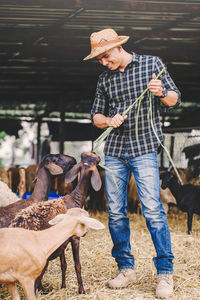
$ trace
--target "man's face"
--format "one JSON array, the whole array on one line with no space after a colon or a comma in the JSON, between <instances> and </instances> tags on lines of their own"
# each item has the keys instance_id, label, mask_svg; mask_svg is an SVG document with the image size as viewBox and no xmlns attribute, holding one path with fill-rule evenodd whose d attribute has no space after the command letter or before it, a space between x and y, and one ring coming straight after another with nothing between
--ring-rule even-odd
<instances>
[{"instance_id":1,"label":"man's face","mask_svg":"<svg viewBox=\"0 0 200 300\"><path fill-rule=\"evenodd\" d=\"M96 57L99 63L111 70L115 70L119 68L121 61L120 51L120 47L116 47L112 49L111 49Z\"/></svg>"}]
</instances>

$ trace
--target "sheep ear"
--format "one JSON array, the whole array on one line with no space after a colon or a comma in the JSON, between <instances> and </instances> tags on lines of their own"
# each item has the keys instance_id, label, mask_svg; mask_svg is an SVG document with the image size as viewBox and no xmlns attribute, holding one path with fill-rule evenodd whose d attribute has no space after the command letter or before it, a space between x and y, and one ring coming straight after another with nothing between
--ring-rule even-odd
<instances>
[{"instance_id":1,"label":"sheep ear","mask_svg":"<svg viewBox=\"0 0 200 300\"><path fill-rule=\"evenodd\" d=\"M81 221L79 222L85 225L89 228L97 230L105 229L105 226L99 221L93 218L88 217L84 216L81 216L79 220Z\"/></svg>"},{"instance_id":2,"label":"sheep ear","mask_svg":"<svg viewBox=\"0 0 200 300\"><path fill-rule=\"evenodd\" d=\"M48 169L48 170L52 175L56 175L63 174L63 169L59 166L53 163L50 163L44 166L46 167L44 168Z\"/></svg>"},{"instance_id":3,"label":"sheep ear","mask_svg":"<svg viewBox=\"0 0 200 300\"><path fill-rule=\"evenodd\" d=\"M76 216L82 214L86 215L84 216L89 216L88 212L86 210L79 207L75 207L68 209L66 214L72 216Z\"/></svg>"},{"instance_id":4,"label":"sheep ear","mask_svg":"<svg viewBox=\"0 0 200 300\"><path fill-rule=\"evenodd\" d=\"M91 184L95 191L99 191L101 187L102 183L100 175L97 169L98 168L95 168L92 173L91 180Z\"/></svg>"},{"instance_id":5,"label":"sheep ear","mask_svg":"<svg viewBox=\"0 0 200 300\"><path fill-rule=\"evenodd\" d=\"M66 173L65 178L65 182L68 183L72 182L77 176L80 170L81 166L81 162L79 162L79 163L75 165L75 166Z\"/></svg>"},{"instance_id":6,"label":"sheep ear","mask_svg":"<svg viewBox=\"0 0 200 300\"><path fill-rule=\"evenodd\" d=\"M58 215L52 219L48 222L50 225L55 225L62 221L64 218L66 214L60 214Z\"/></svg>"}]
</instances>

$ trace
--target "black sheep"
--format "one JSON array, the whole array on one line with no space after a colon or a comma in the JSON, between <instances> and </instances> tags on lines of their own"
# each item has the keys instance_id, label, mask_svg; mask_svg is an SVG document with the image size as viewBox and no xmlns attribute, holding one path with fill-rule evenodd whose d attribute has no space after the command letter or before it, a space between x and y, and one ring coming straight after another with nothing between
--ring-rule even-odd
<instances>
[{"instance_id":1,"label":"black sheep","mask_svg":"<svg viewBox=\"0 0 200 300\"><path fill-rule=\"evenodd\" d=\"M192 222L193 214L195 213L199 215L200 215L200 187L190 184L186 184L182 185L178 183L177 177L169 172L164 172L160 177L162 181L161 185L162 189L166 189L168 187L175 198L177 202L177 205L180 210L184 212L187 212L188 216L188 234L191 234L192 228Z\"/></svg>"}]
</instances>

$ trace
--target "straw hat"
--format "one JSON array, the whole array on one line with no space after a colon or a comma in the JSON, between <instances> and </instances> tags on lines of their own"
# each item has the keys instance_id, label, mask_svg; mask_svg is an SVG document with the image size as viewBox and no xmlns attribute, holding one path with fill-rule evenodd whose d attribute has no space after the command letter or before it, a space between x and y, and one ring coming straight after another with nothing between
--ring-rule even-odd
<instances>
[{"instance_id":1,"label":"straw hat","mask_svg":"<svg viewBox=\"0 0 200 300\"><path fill-rule=\"evenodd\" d=\"M126 43L129 38L129 36L118 36L118 34L112 29L105 29L100 31L92 33L90 37L91 47L91 52L88 56L84 58L84 60L88 60L93 58L107 51L124 43Z\"/></svg>"}]
</instances>

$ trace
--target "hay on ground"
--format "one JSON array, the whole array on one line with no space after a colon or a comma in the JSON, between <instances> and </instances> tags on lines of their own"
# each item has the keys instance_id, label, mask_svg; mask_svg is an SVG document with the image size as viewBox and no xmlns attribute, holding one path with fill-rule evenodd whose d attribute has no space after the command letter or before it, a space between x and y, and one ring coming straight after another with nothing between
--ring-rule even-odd
<instances>
[{"instance_id":1,"label":"hay on ground","mask_svg":"<svg viewBox=\"0 0 200 300\"><path fill-rule=\"evenodd\" d=\"M109 279L114 277L117 272L117 268L115 262L110 253L112 245L107 224L107 213L99 213L92 216L103 222L106 226L106 230L96 231L90 231L85 237L81 238L80 254L82 267L82 276L86 293L85 295L78 295L78 287L74 267L70 244L66 252L66 256L68 264L67 275L67 288L63 290L60 289L61 281L61 276L60 263L59 259L50 262L48 269L43 279L43 284L49 295L44 295L37 293L37 300L66 300L70 299L85 300L100 300L137 299L135 300L155 299L156 279L156 271L151 257L155 256L155 251L143 217L135 214L130 214L132 252L135 257L135 268L137 276L137 283L125 289L112 290L107 287L106 283ZM184 212L177 215L169 215L168 218L171 234L173 252L175 256L174 265L174 279L175 291L173 300L200 299L200 221L198 216L194 215L192 236L187 234L187 216ZM5 288L1 287L0 294L0 299L9 300L10 298ZM21 299L25 299L19 286Z\"/></svg>"}]
</instances>

